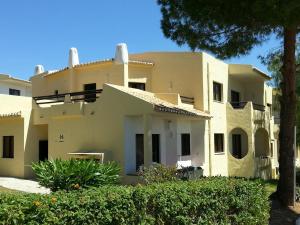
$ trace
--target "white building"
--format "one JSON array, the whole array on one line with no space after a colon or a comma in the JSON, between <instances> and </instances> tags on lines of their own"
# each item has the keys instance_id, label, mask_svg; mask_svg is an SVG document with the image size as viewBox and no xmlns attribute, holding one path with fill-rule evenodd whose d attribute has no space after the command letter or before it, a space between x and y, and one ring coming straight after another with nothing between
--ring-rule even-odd
<instances>
[{"instance_id":1,"label":"white building","mask_svg":"<svg viewBox=\"0 0 300 225\"><path fill-rule=\"evenodd\" d=\"M31 82L29 81L24 80L12 77L9 75L4 74L0 74L0 94L11 95L20 96L24 96L31 97L32 93Z\"/></svg>"}]
</instances>

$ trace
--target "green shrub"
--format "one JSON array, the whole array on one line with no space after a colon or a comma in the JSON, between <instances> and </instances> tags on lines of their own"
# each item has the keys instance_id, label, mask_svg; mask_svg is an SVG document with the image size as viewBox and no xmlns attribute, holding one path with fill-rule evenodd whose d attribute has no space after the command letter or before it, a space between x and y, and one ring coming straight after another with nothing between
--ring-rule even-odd
<instances>
[{"instance_id":1,"label":"green shrub","mask_svg":"<svg viewBox=\"0 0 300 225\"><path fill-rule=\"evenodd\" d=\"M94 160L78 160L74 159L68 160L54 159L56 160L51 160L37 163L33 163L32 167L36 175L39 182L42 186L50 188L52 191L63 190L72 190L81 188L92 187L97 187L105 185L114 184L118 183L119 179L120 167L114 162L103 164L99 163Z\"/></svg>"},{"instance_id":2,"label":"green shrub","mask_svg":"<svg viewBox=\"0 0 300 225\"><path fill-rule=\"evenodd\" d=\"M57 191L49 195L23 194L0 194L0 224L6 225L17 224L49 224L53 225L68 224L72 225L103 224L110 224L114 225L121 224L179 224L190 224L213 225L219 224L246 225L268 225L269 207L268 197L261 183L242 179L226 178L218 177L216 178L205 178L195 181L180 181L132 187L116 186L107 186L98 188L84 189L74 192Z\"/></svg>"},{"instance_id":3,"label":"green shrub","mask_svg":"<svg viewBox=\"0 0 300 225\"><path fill-rule=\"evenodd\" d=\"M144 167L140 170L138 174L142 179L142 181L146 183L147 184L157 183L161 183L170 181L174 181L178 180L176 167L161 165L163 164L154 164L148 167Z\"/></svg>"},{"instance_id":4,"label":"green shrub","mask_svg":"<svg viewBox=\"0 0 300 225\"><path fill-rule=\"evenodd\" d=\"M192 167L185 167L180 169L176 169L176 167L172 166L167 166L162 164L158 164L156 163L148 167L144 167L139 171L138 175L142 178L141 180L145 183L147 184L160 183L179 180L191 180L198 179L203 176L203 171L201 167L196 168Z\"/></svg>"}]
</instances>

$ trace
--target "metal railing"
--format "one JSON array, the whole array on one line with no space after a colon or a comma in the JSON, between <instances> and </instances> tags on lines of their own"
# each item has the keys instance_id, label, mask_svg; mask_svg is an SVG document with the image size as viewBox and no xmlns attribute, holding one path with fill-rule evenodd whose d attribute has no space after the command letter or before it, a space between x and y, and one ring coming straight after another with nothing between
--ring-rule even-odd
<instances>
[{"instance_id":1,"label":"metal railing","mask_svg":"<svg viewBox=\"0 0 300 225\"><path fill-rule=\"evenodd\" d=\"M180 96L182 104L183 103L190 104L194 104L194 102L195 102L193 97Z\"/></svg>"},{"instance_id":2,"label":"metal railing","mask_svg":"<svg viewBox=\"0 0 300 225\"><path fill-rule=\"evenodd\" d=\"M280 117L278 116L274 116L274 124L280 124Z\"/></svg>"},{"instance_id":3,"label":"metal railing","mask_svg":"<svg viewBox=\"0 0 300 225\"><path fill-rule=\"evenodd\" d=\"M72 102L81 101L92 102L96 101L97 98L99 98L99 94L102 93L102 89L98 89L96 90L91 90L78 92L74 92L58 94L42 96L38 96L34 97L33 98L37 104L47 104L65 102Z\"/></svg>"},{"instance_id":4,"label":"metal railing","mask_svg":"<svg viewBox=\"0 0 300 225\"><path fill-rule=\"evenodd\" d=\"M243 109L245 107L248 102L230 102L230 103L234 109ZM254 110L265 111L265 107L264 105L260 105L255 103L252 103L253 107Z\"/></svg>"}]
</instances>

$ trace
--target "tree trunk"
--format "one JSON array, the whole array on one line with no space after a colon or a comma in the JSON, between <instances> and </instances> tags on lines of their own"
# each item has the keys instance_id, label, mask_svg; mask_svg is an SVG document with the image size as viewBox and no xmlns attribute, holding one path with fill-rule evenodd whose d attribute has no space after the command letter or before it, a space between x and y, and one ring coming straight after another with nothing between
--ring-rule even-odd
<instances>
[{"instance_id":1,"label":"tree trunk","mask_svg":"<svg viewBox=\"0 0 300 225\"><path fill-rule=\"evenodd\" d=\"M283 64L282 73L283 77L281 87L282 91L282 95L280 103L281 104L280 119L281 119L280 124L279 143L280 141L279 156L279 170L280 176L278 184L277 189L278 196L283 205L290 206L294 204L294 189L294 145L294 129L296 118L296 110L297 106L296 97L296 71L295 58L296 36L296 28L284 28L284 47Z\"/></svg>"}]
</instances>

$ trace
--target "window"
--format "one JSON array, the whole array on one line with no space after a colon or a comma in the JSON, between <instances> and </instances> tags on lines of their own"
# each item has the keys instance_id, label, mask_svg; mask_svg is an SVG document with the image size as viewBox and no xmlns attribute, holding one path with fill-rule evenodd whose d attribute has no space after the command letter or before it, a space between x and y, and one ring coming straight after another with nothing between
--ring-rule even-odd
<instances>
[{"instance_id":1,"label":"window","mask_svg":"<svg viewBox=\"0 0 300 225\"><path fill-rule=\"evenodd\" d=\"M184 156L190 155L190 134L186 133L182 133L184 134L181 134L181 155Z\"/></svg>"},{"instance_id":2,"label":"window","mask_svg":"<svg viewBox=\"0 0 300 225\"><path fill-rule=\"evenodd\" d=\"M20 95L20 90L14 89L9 88L9 95L21 96Z\"/></svg>"},{"instance_id":3,"label":"window","mask_svg":"<svg viewBox=\"0 0 300 225\"><path fill-rule=\"evenodd\" d=\"M223 153L224 151L224 134L214 134L215 153Z\"/></svg>"},{"instance_id":4,"label":"window","mask_svg":"<svg viewBox=\"0 0 300 225\"><path fill-rule=\"evenodd\" d=\"M85 101L88 102L95 102L96 100L96 93L92 91L96 91L96 83L91 83L89 84L84 84L84 91L89 92L91 93L89 93L84 95L85 97Z\"/></svg>"},{"instance_id":5,"label":"window","mask_svg":"<svg viewBox=\"0 0 300 225\"><path fill-rule=\"evenodd\" d=\"M14 136L3 136L3 158L14 158Z\"/></svg>"},{"instance_id":6,"label":"window","mask_svg":"<svg viewBox=\"0 0 300 225\"><path fill-rule=\"evenodd\" d=\"M267 107L270 114L270 117L272 117L272 105L271 104L267 104Z\"/></svg>"},{"instance_id":7,"label":"window","mask_svg":"<svg viewBox=\"0 0 300 225\"><path fill-rule=\"evenodd\" d=\"M152 134L152 162L160 163L160 135L158 134Z\"/></svg>"},{"instance_id":8,"label":"window","mask_svg":"<svg viewBox=\"0 0 300 225\"><path fill-rule=\"evenodd\" d=\"M215 82L213 82L213 98L216 102L217 101L221 102L222 100L222 84Z\"/></svg>"},{"instance_id":9,"label":"window","mask_svg":"<svg viewBox=\"0 0 300 225\"><path fill-rule=\"evenodd\" d=\"M274 153L274 142L271 142L271 156L273 159ZM296 158L297 156L297 152L299 151L296 151Z\"/></svg>"},{"instance_id":10,"label":"window","mask_svg":"<svg viewBox=\"0 0 300 225\"><path fill-rule=\"evenodd\" d=\"M136 170L138 171L141 165L142 166L144 163L144 135L142 134L136 134Z\"/></svg>"},{"instance_id":11,"label":"window","mask_svg":"<svg viewBox=\"0 0 300 225\"><path fill-rule=\"evenodd\" d=\"M140 89L141 90L145 91L145 83L131 82L128 83L128 84L130 88Z\"/></svg>"}]
</instances>

